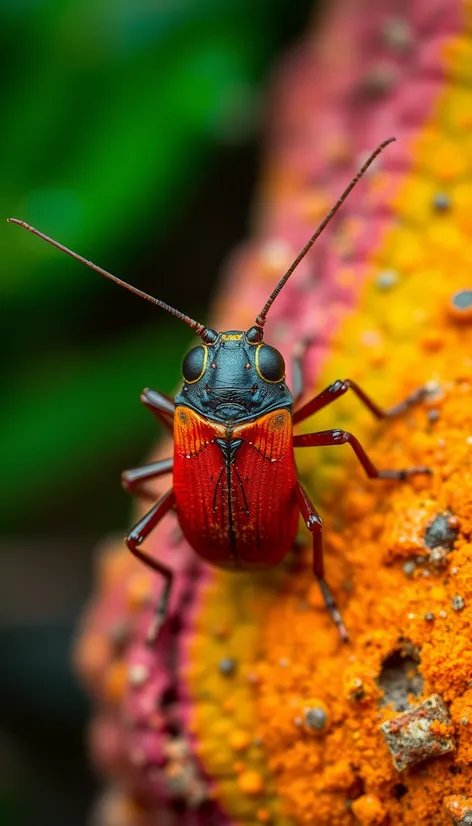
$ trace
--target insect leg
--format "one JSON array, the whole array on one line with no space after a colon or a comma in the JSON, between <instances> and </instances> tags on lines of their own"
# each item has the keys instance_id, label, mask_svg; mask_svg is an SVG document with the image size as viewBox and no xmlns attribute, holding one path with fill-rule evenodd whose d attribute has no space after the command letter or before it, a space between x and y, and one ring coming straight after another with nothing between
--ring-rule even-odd
<instances>
[{"instance_id":1,"label":"insect leg","mask_svg":"<svg viewBox=\"0 0 472 826\"><path fill-rule=\"evenodd\" d=\"M302 421L330 404L343 395L350 389L354 392L359 399L371 412L377 418L389 418L404 413L408 408L424 399L428 394L427 388L423 387L419 388L411 393L407 398L398 404L388 409L384 409L380 407L354 382L348 379L336 381L316 396L310 401L293 414L293 423L295 424Z\"/></svg>"},{"instance_id":2,"label":"insect leg","mask_svg":"<svg viewBox=\"0 0 472 826\"><path fill-rule=\"evenodd\" d=\"M142 467L126 470L121 474L121 480L123 488L132 494L141 497L155 500L155 495L151 492L142 487L142 483L166 474L171 472L173 467L173 458L168 458L151 463Z\"/></svg>"},{"instance_id":3,"label":"insect leg","mask_svg":"<svg viewBox=\"0 0 472 826\"><path fill-rule=\"evenodd\" d=\"M412 475L421 474L430 474L431 470L426 467L415 467L400 469L377 469L370 459L362 446L354 435L348 432L336 429L307 434L294 436L293 441L293 447L332 446L342 445L347 443L351 446L364 469L367 475L371 478L403 480Z\"/></svg>"},{"instance_id":4,"label":"insect leg","mask_svg":"<svg viewBox=\"0 0 472 826\"><path fill-rule=\"evenodd\" d=\"M324 577L323 549L322 540L322 521L302 485L297 481L297 498L300 511L308 529L312 533L313 547L313 570L319 584L326 606L333 621L337 627L340 635L343 642L348 642L348 635L340 613L330 589Z\"/></svg>"},{"instance_id":5,"label":"insect leg","mask_svg":"<svg viewBox=\"0 0 472 826\"><path fill-rule=\"evenodd\" d=\"M141 544L173 506L175 502L174 491L171 489L162 496L156 504L132 529L127 536L125 541L130 551L143 563L163 577L165 581L163 590L157 605L155 617L148 633L148 642L154 642L157 638L165 619L172 585L173 573L169 568L149 554L139 548Z\"/></svg>"},{"instance_id":6,"label":"insect leg","mask_svg":"<svg viewBox=\"0 0 472 826\"><path fill-rule=\"evenodd\" d=\"M173 421L175 406L173 400L166 395L147 387L141 394L141 401L169 431L173 431Z\"/></svg>"}]
</instances>

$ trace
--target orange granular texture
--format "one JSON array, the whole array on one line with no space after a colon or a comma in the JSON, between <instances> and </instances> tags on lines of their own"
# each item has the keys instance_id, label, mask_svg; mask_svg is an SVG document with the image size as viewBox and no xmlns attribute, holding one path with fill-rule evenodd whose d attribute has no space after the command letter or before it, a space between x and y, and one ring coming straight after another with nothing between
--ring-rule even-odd
<instances>
[{"instance_id":1,"label":"orange granular texture","mask_svg":"<svg viewBox=\"0 0 472 826\"><path fill-rule=\"evenodd\" d=\"M263 646L266 658L254 667L260 733L271 769L277 780L277 789L296 823L328 826L389 821L407 826L451 823L443 802L447 795L465 795L472 788L472 541L472 328L456 324L445 303L437 318L438 346L428 353L428 365L415 375L435 375L439 386L427 402L379 429L379 438L369 452L378 467L402 467L426 464L433 470L432 478L418 476L403 484L366 480L353 462L337 467L340 482L324 500L327 577L337 595L352 643L343 647L327 615L312 576L308 549L304 552L306 565L298 576L287 579L282 593L271 607L265 622ZM437 737L454 734L456 751L398 774L378 726L399 712L379 704L383 693L377 682L385 659L398 650L418 656L425 689L415 703L437 692L450 707L451 726L436 722L433 726ZM450 514L449 523L458 533L453 547L438 564L427 561L430 550L425 545L425 532L437 514ZM312 736L300 724L300 715L309 698L316 696L325 707L330 722L325 731ZM412 389L411 371L406 369L395 381L395 393L406 396ZM403 567L406 561L417 560L414 572L405 573Z\"/></svg>"},{"instance_id":2,"label":"orange granular texture","mask_svg":"<svg viewBox=\"0 0 472 826\"><path fill-rule=\"evenodd\" d=\"M470 214L465 207L472 188L466 180L449 186L450 207L438 216L433 207L433 195L444 191L443 181L415 170L400 189L394 205L397 220L365 265L365 284L354 312L346 317L331 345L323 376L317 378L317 391L339 378L353 378L378 404L395 404L425 382L437 383L438 393L397 420L378 424L350 393L300 427L305 432L338 427L354 432L379 467L431 466L434 476L412 478L405 484L366 480L347 447L296 451L297 468L323 519L327 578L340 604L352 643L342 647L311 572L309 539L305 530L301 534L305 548L289 572L290 558L278 571L232 577L218 571L209 583L195 637L191 645L187 677L194 703L191 724L202 763L215 782L215 796L236 821L255 821L257 806L270 812L274 826L349 826L385 812L385 823L430 826L451 824L442 800L448 795L465 795L472 787L471 643L472 592L472 327L470 314L451 307L455 291L471 288ZM396 712L381 707L382 692L377 683L385 659L394 652L411 650L419 656L425 691L418 701L437 692L450 708L456 751L398 774L378 726ZM443 566L429 563L424 533L437 514L448 514L458 536L453 551L445 555ZM228 735L234 728L251 733L251 746L240 755L244 770L263 773L264 785L257 799L239 789ZM302 713L314 698L328 719L324 731L307 731ZM232 656L239 665L230 680L218 674L218 658ZM387 291L379 285L379 273L392 269L396 281ZM438 104L438 120L444 117L451 89ZM420 157L427 160L435 145L437 129ZM414 576L407 576L402 566L414 560ZM216 633L222 622L228 633L224 640ZM460 610L453 610L453 598L461 597ZM347 271L338 273L340 285L346 281ZM365 794L368 800L353 806ZM411 205L414 192L420 200Z\"/></svg>"},{"instance_id":3,"label":"orange granular texture","mask_svg":"<svg viewBox=\"0 0 472 826\"><path fill-rule=\"evenodd\" d=\"M356 819L364 826L376 826L385 820L385 810L378 798L372 795L362 795L352 803L352 810Z\"/></svg>"}]
</instances>

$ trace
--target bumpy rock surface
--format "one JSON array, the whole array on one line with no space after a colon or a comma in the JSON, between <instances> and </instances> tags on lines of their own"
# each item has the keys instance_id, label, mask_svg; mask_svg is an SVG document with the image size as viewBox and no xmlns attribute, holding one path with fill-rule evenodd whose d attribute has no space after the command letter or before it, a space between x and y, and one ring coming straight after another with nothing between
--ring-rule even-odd
<instances>
[{"instance_id":1,"label":"bumpy rock surface","mask_svg":"<svg viewBox=\"0 0 472 826\"><path fill-rule=\"evenodd\" d=\"M347 448L296 451L299 470L324 519L327 577L340 604L352 643L343 647L327 615L311 573L309 540L303 531L298 551L272 574L234 576L205 568L181 539L171 518L152 535L146 547L177 571L169 620L158 648L145 645L146 634L162 584L117 545L101 559L96 594L84 622L75 657L96 706L90 749L112 787L97 815L100 826L218 826L224 824L287 826L352 826L356 823L447 826L458 811L450 801L468 801L472 784L472 650L469 637L472 614L472 317L466 297L471 288L472 238L472 36L470 4L465 0L412 0L399 10L395 0L346 0L332 5L321 32L311 35L281 68L271 111L266 169L254 236L235 256L212 321L221 329L248 328L276 282L374 145L392 133L398 139L354 193L275 303L265 333L288 357L304 338L310 340L304 366L310 396L337 378L353 378L381 404L392 405L426 382L430 390L427 400L395 421L378 425L350 394L305 425L310 431L338 426L354 432L380 468L428 464L433 474L401 484L366 480ZM399 713L382 677L387 661L400 663L402 654L412 660L411 676L398 664L404 713L436 694L447 709L448 723L438 721L437 737L454 737L455 749L397 773L379 725L393 722Z\"/></svg>"}]
</instances>

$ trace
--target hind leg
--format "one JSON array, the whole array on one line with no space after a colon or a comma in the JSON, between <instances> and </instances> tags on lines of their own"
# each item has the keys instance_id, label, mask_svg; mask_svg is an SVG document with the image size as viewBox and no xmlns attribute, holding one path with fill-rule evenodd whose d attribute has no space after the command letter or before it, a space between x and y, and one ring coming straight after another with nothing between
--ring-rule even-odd
<instances>
[{"instance_id":1,"label":"hind leg","mask_svg":"<svg viewBox=\"0 0 472 826\"><path fill-rule=\"evenodd\" d=\"M318 581L326 606L331 617L337 628L343 642L347 643L349 640L347 632L335 600L329 587L325 579L324 572L322 532L322 521L302 485L298 481L297 486L297 498L301 514L309 531L311 532L313 544L313 571Z\"/></svg>"}]
</instances>

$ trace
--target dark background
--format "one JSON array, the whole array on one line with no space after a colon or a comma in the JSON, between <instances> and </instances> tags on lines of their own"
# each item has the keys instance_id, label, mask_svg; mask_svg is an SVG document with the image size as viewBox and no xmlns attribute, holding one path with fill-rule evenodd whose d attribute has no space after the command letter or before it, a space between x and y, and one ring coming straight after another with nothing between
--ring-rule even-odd
<instances>
[{"instance_id":1,"label":"dark background","mask_svg":"<svg viewBox=\"0 0 472 826\"><path fill-rule=\"evenodd\" d=\"M129 523L130 503L118 484L121 469L139 464L158 435L156 424L139 402L139 391L148 385L170 393L178 381L181 356L192 336L186 327L4 220L10 215L24 219L112 272L203 321L225 257L247 232L250 203L257 178L264 96L276 58L294 43L306 25L313 5L309 0L115 0L0 0L1 129L0 244L0 331L2 355L1 432L0 677L0 826L83 826L95 791L83 744L88 708L69 666L70 638L91 585L93 549L102 536L122 532Z\"/></svg>"}]
</instances>

